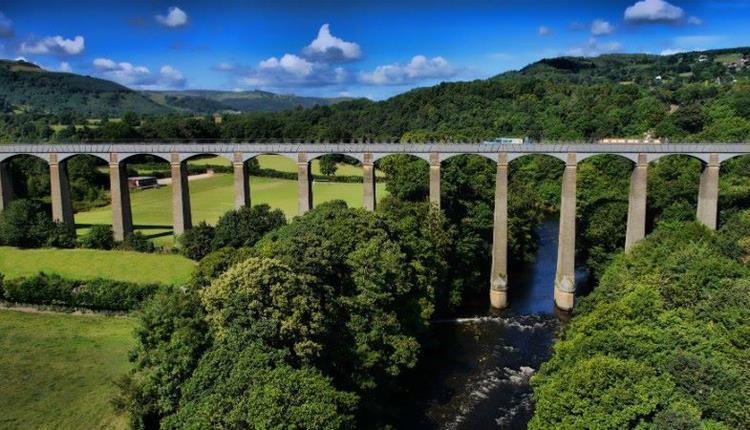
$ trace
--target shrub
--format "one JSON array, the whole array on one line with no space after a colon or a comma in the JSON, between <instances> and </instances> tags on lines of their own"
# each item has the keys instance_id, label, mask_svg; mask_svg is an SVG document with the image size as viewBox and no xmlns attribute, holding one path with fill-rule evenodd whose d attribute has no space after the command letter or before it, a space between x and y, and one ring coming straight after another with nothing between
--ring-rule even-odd
<instances>
[{"instance_id":1,"label":"shrub","mask_svg":"<svg viewBox=\"0 0 750 430\"><path fill-rule=\"evenodd\" d=\"M74 248L76 245L76 241L75 230L60 222L54 221L51 225L47 237L46 246L60 248Z\"/></svg>"},{"instance_id":2,"label":"shrub","mask_svg":"<svg viewBox=\"0 0 750 430\"><path fill-rule=\"evenodd\" d=\"M7 245L25 248L31 248L40 247L47 244L51 232L55 227L49 215L44 209L41 203L33 200L23 199L19 199L11 202L0 214L0 242Z\"/></svg>"},{"instance_id":3,"label":"shrub","mask_svg":"<svg viewBox=\"0 0 750 430\"><path fill-rule=\"evenodd\" d=\"M2 297L9 302L44 305L55 305L86 308L96 310L130 311L135 309L145 300L153 295L161 287L157 284L141 284L103 279L81 280L70 280L55 274L41 273L35 276L6 280L0 284L2 288Z\"/></svg>"},{"instance_id":4,"label":"shrub","mask_svg":"<svg viewBox=\"0 0 750 430\"><path fill-rule=\"evenodd\" d=\"M215 237L212 245L213 249L217 249L228 246L236 248L253 246L261 238L268 232L286 224L286 219L282 211L278 209L273 210L266 204L262 204L251 207L244 207L225 213L219 220L216 225L215 232Z\"/></svg>"},{"instance_id":5,"label":"shrub","mask_svg":"<svg viewBox=\"0 0 750 430\"><path fill-rule=\"evenodd\" d=\"M215 236L215 228L202 221L196 226L186 231L179 239L179 241L182 246L181 251L183 255L194 260L199 261L212 251L212 242Z\"/></svg>"},{"instance_id":6,"label":"shrub","mask_svg":"<svg viewBox=\"0 0 750 430\"><path fill-rule=\"evenodd\" d=\"M81 244L84 248L109 250L113 248L114 246L113 232L111 226L107 225L94 225L82 239Z\"/></svg>"},{"instance_id":7,"label":"shrub","mask_svg":"<svg viewBox=\"0 0 750 430\"><path fill-rule=\"evenodd\" d=\"M140 232L134 232L126 235L123 242L121 243L120 248L124 250L129 250L141 252L154 252L156 249L155 245L145 236Z\"/></svg>"},{"instance_id":8,"label":"shrub","mask_svg":"<svg viewBox=\"0 0 750 430\"><path fill-rule=\"evenodd\" d=\"M249 258L257 253L251 248L241 248L237 249L231 248L220 248L201 259L199 264L193 273L192 284L199 287L206 286L214 279L223 273L230 267Z\"/></svg>"}]
</instances>

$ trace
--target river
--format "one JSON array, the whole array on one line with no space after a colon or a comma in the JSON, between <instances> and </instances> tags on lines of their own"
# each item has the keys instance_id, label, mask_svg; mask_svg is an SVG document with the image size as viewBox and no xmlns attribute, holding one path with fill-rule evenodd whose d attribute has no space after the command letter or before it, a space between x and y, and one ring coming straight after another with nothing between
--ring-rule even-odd
<instances>
[{"instance_id":1,"label":"river","mask_svg":"<svg viewBox=\"0 0 750 430\"><path fill-rule=\"evenodd\" d=\"M422 429L524 429L533 412L529 379L551 354L551 348L564 315L556 314L553 302L553 286L556 262L558 225L556 220L547 220L538 227L540 242L534 263L509 276L509 308L500 312L480 311L464 318L436 321L434 325L435 343L427 348L418 372L420 381L411 392L408 411L404 411L397 421L397 428ZM582 281L583 273L576 275Z\"/></svg>"}]
</instances>

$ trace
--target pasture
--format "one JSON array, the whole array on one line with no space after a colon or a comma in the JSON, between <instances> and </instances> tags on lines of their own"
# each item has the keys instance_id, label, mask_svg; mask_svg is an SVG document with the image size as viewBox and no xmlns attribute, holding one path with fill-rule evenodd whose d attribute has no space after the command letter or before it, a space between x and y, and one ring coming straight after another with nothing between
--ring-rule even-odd
<instances>
[{"instance_id":1,"label":"pasture","mask_svg":"<svg viewBox=\"0 0 750 430\"><path fill-rule=\"evenodd\" d=\"M130 366L127 356L134 343L133 332L135 320L131 318L94 315L74 315L43 313L27 313L14 310L0 310L0 422L0 429L91 429L96 428L127 429L127 417L114 414L110 401L117 390L112 382L129 371Z\"/></svg>"}]
</instances>

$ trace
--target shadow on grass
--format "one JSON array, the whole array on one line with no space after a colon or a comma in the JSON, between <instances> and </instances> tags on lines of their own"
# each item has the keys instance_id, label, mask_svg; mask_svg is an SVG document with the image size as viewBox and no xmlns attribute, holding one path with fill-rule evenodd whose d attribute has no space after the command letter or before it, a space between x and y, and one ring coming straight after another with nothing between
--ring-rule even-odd
<instances>
[{"instance_id":1,"label":"shadow on grass","mask_svg":"<svg viewBox=\"0 0 750 430\"><path fill-rule=\"evenodd\" d=\"M133 228L135 230L167 230L158 233L150 234L144 234L145 238L152 239L172 235L173 235L173 227L170 225L134 225ZM96 225L112 225L110 224L96 224L76 223L76 229L81 228L90 228Z\"/></svg>"}]
</instances>

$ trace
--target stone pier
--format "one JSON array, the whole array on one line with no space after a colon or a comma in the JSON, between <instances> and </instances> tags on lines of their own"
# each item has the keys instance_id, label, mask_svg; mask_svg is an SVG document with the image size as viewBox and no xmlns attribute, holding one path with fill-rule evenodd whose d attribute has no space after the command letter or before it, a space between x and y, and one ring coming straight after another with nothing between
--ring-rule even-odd
<instances>
[{"instance_id":1,"label":"stone pier","mask_svg":"<svg viewBox=\"0 0 750 430\"><path fill-rule=\"evenodd\" d=\"M70 187L65 162L58 161L58 154L52 152L49 157L50 186L51 194L52 217L54 221L61 222L72 230L76 229L75 226L70 191Z\"/></svg>"},{"instance_id":2,"label":"stone pier","mask_svg":"<svg viewBox=\"0 0 750 430\"><path fill-rule=\"evenodd\" d=\"M648 163L646 153L640 153L636 164L631 175L626 235L625 246L625 250L629 249L637 242L645 237L646 223L647 195L647 171Z\"/></svg>"},{"instance_id":3,"label":"stone pier","mask_svg":"<svg viewBox=\"0 0 750 430\"><path fill-rule=\"evenodd\" d=\"M251 205L250 193L249 176L247 165L247 163L242 160L242 155L237 152L234 155L233 163L234 173L234 195L235 207L238 208Z\"/></svg>"},{"instance_id":4,"label":"stone pier","mask_svg":"<svg viewBox=\"0 0 750 430\"><path fill-rule=\"evenodd\" d=\"M192 228L191 210L189 190L187 166L185 162L181 162L179 154L172 152L170 165L171 167L172 202L173 222L173 233L176 235L181 235L188 229Z\"/></svg>"},{"instance_id":5,"label":"stone pier","mask_svg":"<svg viewBox=\"0 0 750 430\"><path fill-rule=\"evenodd\" d=\"M133 225L126 164L118 162L118 155L111 152L109 165L110 179L110 186L112 213L112 220L113 236L116 241L123 241L126 235L133 231Z\"/></svg>"},{"instance_id":6,"label":"stone pier","mask_svg":"<svg viewBox=\"0 0 750 430\"><path fill-rule=\"evenodd\" d=\"M493 308L501 309L507 307L507 246L508 212L508 162L506 153L500 153L498 157L496 175L495 202L493 228L492 259L490 286L490 303Z\"/></svg>"},{"instance_id":7,"label":"stone pier","mask_svg":"<svg viewBox=\"0 0 750 430\"><path fill-rule=\"evenodd\" d=\"M311 174L309 161L306 153L298 153L298 161L297 165L298 169L298 211L299 215L303 215L310 210L313 206L312 174Z\"/></svg>"},{"instance_id":8,"label":"stone pier","mask_svg":"<svg viewBox=\"0 0 750 430\"><path fill-rule=\"evenodd\" d=\"M429 201L438 208L440 208L441 199L440 190L440 170L441 166L439 153L433 152L430 155L429 182Z\"/></svg>"},{"instance_id":9,"label":"stone pier","mask_svg":"<svg viewBox=\"0 0 750 430\"><path fill-rule=\"evenodd\" d=\"M562 183L560 213L557 263L554 290L554 302L559 309L567 311L573 309L575 290L575 242L576 220L576 172L577 165L575 153L568 153Z\"/></svg>"},{"instance_id":10,"label":"stone pier","mask_svg":"<svg viewBox=\"0 0 750 430\"><path fill-rule=\"evenodd\" d=\"M368 152L369 153L364 153L363 172L363 207L370 211L374 211L376 206L376 181L375 170L373 160L373 154Z\"/></svg>"},{"instance_id":11,"label":"stone pier","mask_svg":"<svg viewBox=\"0 0 750 430\"><path fill-rule=\"evenodd\" d=\"M712 152L709 156L709 163L705 166L700 178L697 211L697 220L705 225L710 229L714 230L717 228L718 208L719 180L719 165L718 154Z\"/></svg>"},{"instance_id":12,"label":"stone pier","mask_svg":"<svg viewBox=\"0 0 750 430\"><path fill-rule=\"evenodd\" d=\"M3 211L8 205L14 197L13 191L12 180L10 172L10 167L8 162L0 162L0 211Z\"/></svg>"}]
</instances>

